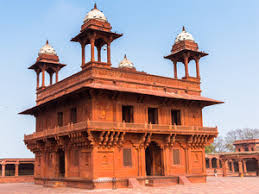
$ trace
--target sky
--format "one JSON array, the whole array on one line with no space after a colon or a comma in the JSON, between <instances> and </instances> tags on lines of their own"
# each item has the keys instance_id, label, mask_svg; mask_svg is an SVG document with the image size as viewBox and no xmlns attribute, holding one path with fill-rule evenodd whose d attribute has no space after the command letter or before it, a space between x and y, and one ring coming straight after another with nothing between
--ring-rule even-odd
<instances>
[{"instance_id":1,"label":"sky","mask_svg":"<svg viewBox=\"0 0 259 194\"><path fill-rule=\"evenodd\" d=\"M81 70L81 52L79 44L69 40L79 33L84 17L93 8L95 1L98 7L107 17L115 32L123 33L122 37L112 43L111 49L112 63L115 68L123 58L124 54L133 62L137 70L152 74L173 77L173 64L162 57L169 54L175 38L181 31L183 25L193 36L195 40L199 45L200 50L207 52L208 56L201 59L200 64L202 95L214 99L224 101L224 104L206 107L203 111L203 118L204 126L218 126L219 134L223 135L230 130L240 128L259 128L259 64L258 60L259 52L259 0L219 0L215 1L201 0L187 0L183 1L169 0L122 0L79 0L75 1L67 0L46 0L42 1L28 0L0 0L0 127L0 158L33 157L32 153L27 149L23 142L24 134L32 134L35 130L35 119L31 116L17 114L28 108L35 106L36 80L36 74L27 68L35 62L39 50L45 43L47 39L57 52L61 62L68 65L60 71L60 80ZM178 65L180 75L183 74L184 65ZM193 64L189 68L191 76L195 71ZM86 50L86 60L90 59L88 50Z\"/></svg>"}]
</instances>

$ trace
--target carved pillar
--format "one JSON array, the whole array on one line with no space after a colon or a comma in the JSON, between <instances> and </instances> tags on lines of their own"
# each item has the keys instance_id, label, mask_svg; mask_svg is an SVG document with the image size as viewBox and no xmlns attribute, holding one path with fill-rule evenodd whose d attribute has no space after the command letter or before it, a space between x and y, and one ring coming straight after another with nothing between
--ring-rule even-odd
<instances>
[{"instance_id":1,"label":"carved pillar","mask_svg":"<svg viewBox=\"0 0 259 194\"><path fill-rule=\"evenodd\" d=\"M167 167L168 159L167 152L168 154L168 148L165 144L163 147L162 145L163 159L163 168L164 166L162 175L167 176L168 176L168 171Z\"/></svg>"},{"instance_id":2,"label":"carved pillar","mask_svg":"<svg viewBox=\"0 0 259 194\"><path fill-rule=\"evenodd\" d=\"M195 58L196 68L196 77L199 78L200 78L200 74L199 63L199 58L197 57Z\"/></svg>"},{"instance_id":3,"label":"carved pillar","mask_svg":"<svg viewBox=\"0 0 259 194\"><path fill-rule=\"evenodd\" d=\"M45 64L42 68L42 87L45 87Z\"/></svg>"},{"instance_id":4,"label":"carved pillar","mask_svg":"<svg viewBox=\"0 0 259 194\"><path fill-rule=\"evenodd\" d=\"M223 176L227 176L228 162L227 160L222 160L223 174Z\"/></svg>"},{"instance_id":5,"label":"carved pillar","mask_svg":"<svg viewBox=\"0 0 259 194\"><path fill-rule=\"evenodd\" d=\"M85 64L85 42L80 42L82 51L82 65L80 66L84 66Z\"/></svg>"},{"instance_id":6,"label":"carved pillar","mask_svg":"<svg viewBox=\"0 0 259 194\"><path fill-rule=\"evenodd\" d=\"M177 79L177 61L173 61L174 67L174 78Z\"/></svg>"},{"instance_id":7,"label":"carved pillar","mask_svg":"<svg viewBox=\"0 0 259 194\"><path fill-rule=\"evenodd\" d=\"M245 159L241 162L243 162L244 171L244 175L248 174L247 173L247 171L246 160Z\"/></svg>"},{"instance_id":8,"label":"carved pillar","mask_svg":"<svg viewBox=\"0 0 259 194\"><path fill-rule=\"evenodd\" d=\"M99 46L97 47L98 55L98 62L101 62L101 46Z\"/></svg>"},{"instance_id":9,"label":"carved pillar","mask_svg":"<svg viewBox=\"0 0 259 194\"><path fill-rule=\"evenodd\" d=\"M55 82L57 83L58 81L58 75L59 69L57 68L55 72L56 78Z\"/></svg>"},{"instance_id":10,"label":"carved pillar","mask_svg":"<svg viewBox=\"0 0 259 194\"><path fill-rule=\"evenodd\" d=\"M15 176L18 176L19 174L19 165L18 161L15 165Z\"/></svg>"},{"instance_id":11,"label":"carved pillar","mask_svg":"<svg viewBox=\"0 0 259 194\"><path fill-rule=\"evenodd\" d=\"M240 160L238 161L239 169L239 176L242 177L244 176L243 171L242 160Z\"/></svg>"},{"instance_id":12,"label":"carved pillar","mask_svg":"<svg viewBox=\"0 0 259 194\"><path fill-rule=\"evenodd\" d=\"M39 79L40 74L40 70L38 70L36 71L37 77L37 90L39 87L39 83L40 79L39 81L40 77Z\"/></svg>"},{"instance_id":13,"label":"carved pillar","mask_svg":"<svg viewBox=\"0 0 259 194\"><path fill-rule=\"evenodd\" d=\"M209 158L209 167L211 170L212 166L212 160L213 159Z\"/></svg>"},{"instance_id":14,"label":"carved pillar","mask_svg":"<svg viewBox=\"0 0 259 194\"><path fill-rule=\"evenodd\" d=\"M145 154L145 150L144 146L141 146L140 149L140 161L141 169L140 173L141 171L141 176L146 176L146 166L145 159L146 161Z\"/></svg>"},{"instance_id":15,"label":"carved pillar","mask_svg":"<svg viewBox=\"0 0 259 194\"><path fill-rule=\"evenodd\" d=\"M186 174L190 174L189 161L189 151L188 147L186 148L185 149L185 154L186 168Z\"/></svg>"},{"instance_id":16,"label":"carved pillar","mask_svg":"<svg viewBox=\"0 0 259 194\"><path fill-rule=\"evenodd\" d=\"M110 40L107 44L107 63L110 64L111 64L111 55L110 44Z\"/></svg>"},{"instance_id":17,"label":"carved pillar","mask_svg":"<svg viewBox=\"0 0 259 194\"><path fill-rule=\"evenodd\" d=\"M5 177L5 168L6 164L2 164L2 177Z\"/></svg>"},{"instance_id":18,"label":"carved pillar","mask_svg":"<svg viewBox=\"0 0 259 194\"><path fill-rule=\"evenodd\" d=\"M50 85L54 84L52 83L53 79L52 80L53 76L53 72L51 72L49 73L50 79Z\"/></svg>"},{"instance_id":19,"label":"carved pillar","mask_svg":"<svg viewBox=\"0 0 259 194\"><path fill-rule=\"evenodd\" d=\"M91 45L91 62L94 62L95 60L94 50L95 44L95 33L92 37L91 35L90 41Z\"/></svg>"},{"instance_id":20,"label":"carved pillar","mask_svg":"<svg viewBox=\"0 0 259 194\"><path fill-rule=\"evenodd\" d=\"M188 66L188 55L186 54L185 53L184 58L185 72L185 78L188 78L189 77Z\"/></svg>"}]
</instances>

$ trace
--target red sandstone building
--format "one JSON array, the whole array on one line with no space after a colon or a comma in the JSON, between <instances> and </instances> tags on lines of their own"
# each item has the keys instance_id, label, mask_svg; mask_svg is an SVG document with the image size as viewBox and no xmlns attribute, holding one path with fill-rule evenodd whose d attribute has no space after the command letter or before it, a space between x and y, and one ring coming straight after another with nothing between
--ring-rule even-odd
<instances>
[{"instance_id":1,"label":"red sandstone building","mask_svg":"<svg viewBox=\"0 0 259 194\"><path fill-rule=\"evenodd\" d=\"M215 168L217 173L220 176L259 176L259 139L250 139L248 140L238 140L233 143L234 146L236 151L234 152L225 153L209 154L206 155L206 162L207 174L210 175L214 175L215 173Z\"/></svg>"},{"instance_id":2,"label":"red sandstone building","mask_svg":"<svg viewBox=\"0 0 259 194\"><path fill-rule=\"evenodd\" d=\"M28 158L24 159L20 158L7 158L5 159L0 159L0 183L20 182L33 182L34 168L34 159L32 158Z\"/></svg>"},{"instance_id":3,"label":"red sandstone building","mask_svg":"<svg viewBox=\"0 0 259 194\"><path fill-rule=\"evenodd\" d=\"M174 68L174 78L153 75L137 70L125 55L118 67L112 67L111 60L111 43L122 35L111 31L111 26L102 12L95 7L87 15L79 33L71 41L80 43L82 55L81 71L59 82L58 77L59 72L65 65L61 63L54 49L47 43L40 51L36 62L29 68L35 71L37 75L37 91L36 106L21 113L32 115L36 118L36 130L33 134L25 135L24 141L27 146L35 155L35 184L55 184L92 189L95 188L128 187L130 180L137 180L140 184L152 185L163 182L175 184L185 180L193 182L206 182L206 171L204 146L210 144L218 133L217 128L204 127L202 120L202 109L207 106L217 104L221 102L201 96L199 62L201 58L208 54L199 51L198 46L191 35L184 29L177 37L170 54L164 58L171 60ZM196 64L196 76L192 78L189 74L188 65L192 59ZM177 67L181 62L185 68L185 74L184 78L178 78ZM85 49L86 45L90 45L89 61L85 62ZM107 61L102 61L103 47L105 47ZM50 78L48 86L45 82L47 72ZM51 80L54 74L56 83Z\"/></svg>"}]
</instances>

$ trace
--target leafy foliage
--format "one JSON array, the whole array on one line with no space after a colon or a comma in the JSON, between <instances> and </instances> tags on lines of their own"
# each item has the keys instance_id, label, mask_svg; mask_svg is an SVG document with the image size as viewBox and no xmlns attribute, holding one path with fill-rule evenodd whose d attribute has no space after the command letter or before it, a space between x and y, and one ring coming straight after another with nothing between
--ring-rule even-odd
<instances>
[{"instance_id":1,"label":"leafy foliage","mask_svg":"<svg viewBox=\"0 0 259 194\"><path fill-rule=\"evenodd\" d=\"M227 133L225 137L220 136L216 138L215 137L214 143L213 143L210 145L205 147L205 152L208 153L230 152L234 152L235 151L235 147L233 145L234 141L238 140L253 139L259 139L259 129L255 129L245 128L243 129L238 129L232 130Z\"/></svg>"}]
</instances>

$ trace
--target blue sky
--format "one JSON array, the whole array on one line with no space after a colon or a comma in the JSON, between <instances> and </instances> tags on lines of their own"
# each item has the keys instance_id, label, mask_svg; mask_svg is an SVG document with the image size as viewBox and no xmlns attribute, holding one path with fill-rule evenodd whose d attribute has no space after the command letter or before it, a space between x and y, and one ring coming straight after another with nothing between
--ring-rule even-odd
<instances>
[{"instance_id":1,"label":"blue sky","mask_svg":"<svg viewBox=\"0 0 259 194\"><path fill-rule=\"evenodd\" d=\"M113 43L111 48L113 66L117 66L126 52L128 57L135 65L137 69L153 74L173 77L173 67L170 61L163 59L170 51L175 38L184 24L187 31L191 33L202 51L208 52L209 56L203 58L200 62L203 96L205 96L224 101L223 105L210 106L203 110L204 126L218 126L219 132L223 135L229 130L239 128L259 128L259 91L258 87L259 79L259 64L258 60L259 50L259 1L255 0L219 0L215 1L201 0L174 1L170 0L159 1L155 0L132 0L128 1L114 0L98 0L94 1L86 0L46 0L42 1L28 0L0 0L0 63L1 67L0 74L0 128L1 132L0 141L0 158L7 157L30 157L34 156L26 148L23 142L23 135L31 133L35 130L35 122L33 117L18 115L17 113L35 105L35 90L36 78L35 73L27 69L36 60L39 49L44 45L47 39L57 52L61 61L68 65L61 71L60 78L62 79L76 72L80 71L81 53L79 44L70 41L79 31L84 18L88 11L92 8L95 1L99 9L103 11L116 32L123 33L123 37ZM183 73L183 67L179 65L180 73ZM89 57L88 50L85 56ZM191 74L194 68L190 67Z\"/></svg>"}]
</instances>

